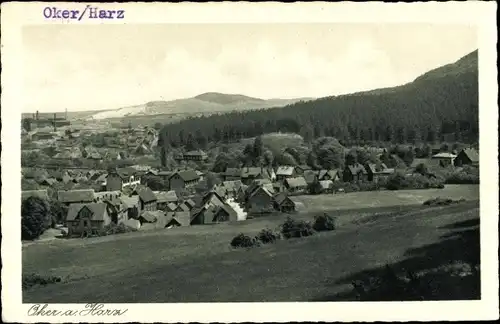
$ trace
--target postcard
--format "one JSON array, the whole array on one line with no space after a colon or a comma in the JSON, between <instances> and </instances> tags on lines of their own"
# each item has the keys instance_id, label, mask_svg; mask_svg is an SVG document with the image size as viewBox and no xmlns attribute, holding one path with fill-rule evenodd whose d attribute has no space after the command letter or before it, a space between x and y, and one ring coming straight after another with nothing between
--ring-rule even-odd
<instances>
[{"instance_id":1,"label":"postcard","mask_svg":"<svg viewBox=\"0 0 500 324\"><path fill-rule=\"evenodd\" d=\"M11 2L2 4L2 256L2 319L6 322L180 322L413 321L498 319L498 88L496 68L496 2L467 2L391 3L375 2L301 3L145 3Z\"/></svg>"}]
</instances>

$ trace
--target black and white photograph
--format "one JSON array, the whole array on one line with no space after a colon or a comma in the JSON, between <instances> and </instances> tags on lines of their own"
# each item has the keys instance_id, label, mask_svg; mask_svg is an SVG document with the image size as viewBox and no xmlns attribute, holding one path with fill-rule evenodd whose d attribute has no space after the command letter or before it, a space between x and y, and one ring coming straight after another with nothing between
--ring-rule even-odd
<instances>
[{"instance_id":1,"label":"black and white photograph","mask_svg":"<svg viewBox=\"0 0 500 324\"><path fill-rule=\"evenodd\" d=\"M2 189L2 233L16 231L20 272L19 291L24 315L35 321L57 320L37 315L108 315L124 315L129 304L199 304L299 302L306 305L343 302L481 301L486 295L483 271L498 272L497 263L484 263L484 216L491 235L498 218L498 173L497 134L484 132L497 130L497 101L485 102L497 96L497 83L493 84L494 96L485 95L480 76L496 62L495 37L485 41L480 24L436 21L350 21L256 22L131 21L135 9L161 4L100 4L39 3L28 12L39 20L18 26L16 52L4 59L16 59L16 106L11 109L2 97L2 144L14 137L15 150L2 150L2 183L10 188ZM64 312L58 304L80 305L79 310ZM491 237L494 252L498 246L497 235ZM213 4L190 4L200 10ZM489 287L498 295L498 280ZM2 264L6 261L3 241Z\"/></svg>"}]
</instances>

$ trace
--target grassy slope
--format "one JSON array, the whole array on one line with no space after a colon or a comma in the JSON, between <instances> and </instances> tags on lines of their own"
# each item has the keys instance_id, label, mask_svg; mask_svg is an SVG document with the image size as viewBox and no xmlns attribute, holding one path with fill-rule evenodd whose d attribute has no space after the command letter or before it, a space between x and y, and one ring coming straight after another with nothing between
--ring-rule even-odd
<instances>
[{"instance_id":1,"label":"grassy slope","mask_svg":"<svg viewBox=\"0 0 500 324\"><path fill-rule=\"evenodd\" d=\"M232 250L229 246L230 239L238 232L252 233L266 226L274 227L283 221L283 217L270 217L240 223L236 225L220 225L213 228L203 226L156 232L134 233L113 237L105 237L91 240L34 244L23 249L23 271L71 277L71 282L35 288L24 293L24 302L171 302L224 301L287 301L328 300L348 297L337 295L350 288L345 279L379 266L413 258L408 254L410 250L441 241L443 236L455 230L444 227L457 222L478 219L479 211L477 202L468 202L460 205L435 208L391 206L392 212L379 211L377 216L373 209L361 211L338 210L335 214L339 216L340 228L334 233L318 234L310 238L286 241L252 250ZM434 255L417 264L434 268L439 260L446 260L447 254L439 258ZM462 251L480 246L459 240L453 246L455 250ZM306 214L298 217L312 217ZM473 250L473 256L480 252Z\"/></svg>"}]
</instances>

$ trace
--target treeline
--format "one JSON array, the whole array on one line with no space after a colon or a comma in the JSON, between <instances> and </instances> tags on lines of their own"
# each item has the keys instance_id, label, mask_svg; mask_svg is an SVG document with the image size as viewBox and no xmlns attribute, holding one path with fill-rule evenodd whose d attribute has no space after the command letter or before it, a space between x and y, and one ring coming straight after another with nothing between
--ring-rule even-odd
<instances>
[{"instance_id":1,"label":"treeline","mask_svg":"<svg viewBox=\"0 0 500 324\"><path fill-rule=\"evenodd\" d=\"M478 113L478 88L477 51L466 57L468 64L476 67L464 69L457 61L457 73L451 73L449 66L444 69L442 74L436 69L411 83L394 88L340 96L323 98L312 101L295 103L280 109L267 109L190 118L175 124L166 125L161 131L159 145L166 147L204 148L209 142L230 142L271 132L291 132L301 134L306 141L321 137L336 137L343 145L364 144L376 142L409 143L426 142L431 143L443 140L448 135L452 135L454 141L471 143L477 141L479 132Z\"/></svg>"}]
</instances>

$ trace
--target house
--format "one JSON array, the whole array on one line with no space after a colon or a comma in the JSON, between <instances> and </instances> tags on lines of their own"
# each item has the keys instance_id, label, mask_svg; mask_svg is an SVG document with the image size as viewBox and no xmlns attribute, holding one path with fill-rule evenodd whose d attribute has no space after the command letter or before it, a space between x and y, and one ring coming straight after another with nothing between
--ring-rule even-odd
<instances>
[{"instance_id":1,"label":"house","mask_svg":"<svg viewBox=\"0 0 500 324\"><path fill-rule=\"evenodd\" d=\"M256 179L264 179L269 178L269 176L268 172L264 169L260 167L244 167L242 170L241 175L241 179L244 184L249 184Z\"/></svg>"},{"instance_id":2,"label":"house","mask_svg":"<svg viewBox=\"0 0 500 324\"><path fill-rule=\"evenodd\" d=\"M191 222L191 216L190 212L167 212L166 215L166 223L165 228L170 228L180 226L189 226Z\"/></svg>"},{"instance_id":3,"label":"house","mask_svg":"<svg viewBox=\"0 0 500 324\"><path fill-rule=\"evenodd\" d=\"M208 157L208 156L204 151L200 150L192 150L194 151L190 151L183 154L180 154L176 156L175 157L176 160L195 161L204 161L209 158Z\"/></svg>"},{"instance_id":4,"label":"house","mask_svg":"<svg viewBox=\"0 0 500 324\"><path fill-rule=\"evenodd\" d=\"M299 174L296 172L296 168L292 166L280 166L277 168L276 175L276 180L278 181L282 181L286 178L292 178L297 176Z\"/></svg>"},{"instance_id":5,"label":"house","mask_svg":"<svg viewBox=\"0 0 500 324\"><path fill-rule=\"evenodd\" d=\"M457 155L450 153L444 152L433 155L431 158L432 163L441 167L453 166L454 165L454 161L457 156Z\"/></svg>"},{"instance_id":6,"label":"house","mask_svg":"<svg viewBox=\"0 0 500 324\"><path fill-rule=\"evenodd\" d=\"M458 167L462 166L467 165L479 166L479 152L473 148L467 148L460 151L454 160L454 165Z\"/></svg>"},{"instance_id":7,"label":"house","mask_svg":"<svg viewBox=\"0 0 500 324\"><path fill-rule=\"evenodd\" d=\"M87 203L92 203L95 198L95 193L93 189L81 189L77 190L62 190L58 191L58 201L66 205L78 203L82 204Z\"/></svg>"},{"instance_id":8,"label":"house","mask_svg":"<svg viewBox=\"0 0 500 324\"><path fill-rule=\"evenodd\" d=\"M228 181L239 180L241 179L242 171L241 169L237 168L226 168L225 172L222 174L221 175L223 181Z\"/></svg>"},{"instance_id":9,"label":"house","mask_svg":"<svg viewBox=\"0 0 500 324\"><path fill-rule=\"evenodd\" d=\"M240 189L243 185L244 184L240 181L242 180L235 180L231 181L225 181L215 187L218 188L223 188L225 191L227 196L236 197Z\"/></svg>"},{"instance_id":10,"label":"house","mask_svg":"<svg viewBox=\"0 0 500 324\"><path fill-rule=\"evenodd\" d=\"M178 171L171 175L169 179L169 182L170 190L176 190L183 189L187 187L190 187L197 184L199 181L199 175L193 170L181 170L183 171Z\"/></svg>"},{"instance_id":11,"label":"house","mask_svg":"<svg viewBox=\"0 0 500 324\"><path fill-rule=\"evenodd\" d=\"M156 211L157 209L157 197L149 187L141 186L137 186L135 190L133 191L132 195L138 195L139 197L139 205L141 212L146 211Z\"/></svg>"},{"instance_id":12,"label":"house","mask_svg":"<svg viewBox=\"0 0 500 324\"><path fill-rule=\"evenodd\" d=\"M306 182L308 185L312 183L317 180L319 175L319 171L310 170L306 170L303 174L303 176L306 181Z\"/></svg>"},{"instance_id":13,"label":"house","mask_svg":"<svg viewBox=\"0 0 500 324\"><path fill-rule=\"evenodd\" d=\"M427 166L428 165L430 160L426 158L415 158L412 162L410 166L411 169L415 169L418 165L422 164Z\"/></svg>"},{"instance_id":14,"label":"house","mask_svg":"<svg viewBox=\"0 0 500 324\"><path fill-rule=\"evenodd\" d=\"M157 208L161 210L165 210L166 209L168 204L172 203L177 204L179 200L175 191L154 191L155 196L156 194L157 200Z\"/></svg>"},{"instance_id":15,"label":"house","mask_svg":"<svg viewBox=\"0 0 500 324\"><path fill-rule=\"evenodd\" d=\"M343 173L343 182L360 181L365 181L367 178L367 172L364 166L358 163L354 163L356 164L346 166Z\"/></svg>"},{"instance_id":16,"label":"house","mask_svg":"<svg viewBox=\"0 0 500 324\"><path fill-rule=\"evenodd\" d=\"M319 183L321 187L321 192L324 193L333 193L333 181L331 180L320 180Z\"/></svg>"},{"instance_id":17,"label":"house","mask_svg":"<svg viewBox=\"0 0 500 324\"><path fill-rule=\"evenodd\" d=\"M54 139L55 135L55 134L48 132L43 132L39 131L31 135L31 139L32 141L36 141L49 140Z\"/></svg>"},{"instance_id":18,"label":"house","mask_svg":"<svg viewBox=\"0 0 500 324\"><path fill-rule=\"evenodd\" d=\"M175 203L168 203L165 208L164 210L166 210L168 212L175 212L177 209L177 204Z\"/></svg>"},{"instance_id":19,"label":"house","mask_svg":"<svg viewBox=\"0 0 500 324\"><path fill-rule=\"evenodd\" d=\"M21 200L23 201L31 197L37 197L42 199L47 200L49 199L48 192L45 188L44 190L30 190L22 191L21 194Z\"/></svg>"},{"instance_id":20,"label":"house","mask_svg":"<svg viewBox=\"0 0 500 324\"><path fill-rule=\"evenodd\" d=\"M193 208L190 208L187 204L183 203L182 203L178 205L177 205L175 209L172 211L177 212L188 212Z\"/></svg>"},{"instance_id":21,"label":"house","mask_svg":"<svg viewBox=\"0 0 500 324\"><path fill-rule=\"evenodd\" d=\"M164 213L161 211L142 211L138 219L140 221L141 225L141 228L144 223L155 223L159 220L164 216Z\"/></svg>"},{"instance_id":22,"label":"house","mask_svg":"<svg viewBox=\"0 0 500 324\"><path fill-rule=\"evenodd\" d=\"M104 203L88 203L84 204L74 203L69 205L68 211L66 219L66 224L68 228L68 235L71 236L79 235L86 236L98 233L102 231L106 225L109 225L112 221L107 211L107 205Z\"/></svg>"},{"instance_id":23,"label":"house","mask_svg":"<svg viewBox=\"0 0 500 324\"><path fill-rule=\"evenodd\" d=\"M55 185L58 181L56 179L52 178L43 177L38 179L37 178L37 183L42 186L51 186Z\"/></svg>"},{"instance_id":24,"label":"house","mask_svg":"<svg viewBox=\"0 0 500 324\"><path fill-rule=\"evenodd\" d=\"M216 190L209 192L202 198L200 206L206 206L204 207L213 206L223 206L225 203L225 198L218 193Z\"/></svg>"},{"instance_id":25,"label":"house","mask_svg":"<svg viewBox=\"0 0 500 324\"><path fill-rule=\"evenodd\" d=\"M253 191L250 195L247 200L247 204L246 205L248 212L255 214L269 213L274 211L274 199L272 193L263 187L259 187Z\"/></svg>"},{"instance_id":26,"label":"house","mask_svg":"<svg viewBox=\"0 0 500 324\"><path fill-rule=\"evenodd\" d=\"M196 203L191 199L186 199L188 200L184 201L184 204L190 208L191 210L194 206L195 208Z\"/></svg>"},{"instance_id":27,"label":"house","mask_svg":"<svg viewBox=\"0 0 500 324\"><path fill-rule=\"evenodd\" d=\"M124 187L137 185L140 184L140 176L136 175L134 171L126 170L112 170L107 174L106 179L106 191L121 191Z\"/></svg>"},{"instance_id":28,"label":"house","mask_svg":"<svg viewBox=\"0 0 500 324\"><path fill-rule=\"evenodd\" d=\"M104 198L103 197L102 202L106 204L106 207L108 215L110 216L113 223L117 224L122 221L128 219L128 206L126 206L118 196L115 196L111 198Z\"/></svg>"},{"instance_id":29,"label":"house","mask_svg":"<svg viewBox=\"0 0 500 324\"><path fill-rule=\"evenodd\" d=\"M226 204L221 205L223 206L205 206L196 210L193 214L191 218L191 225L214 224L214 223L229 222L237 221L237 214L235 210L230 206Z\"/></svg>"},{"instance_id":30,"label":"house","mask_svg":"<svg viewBox=\"0 0 500 324\"><path fill-rule=\"evenodd\" d=\"M302 175L305 171L312 170L312 168L310 166L306 165L299 165L295 167L296 172L298 175Z\"/></svg>"},{"instance_id":31,"label":"house","mask_svg":"<svg viewBox=\"0 0 500 324\"><path fill-rule=\"evenodd\" d=\"M72 179L68 173L67 171L56 170L52 170L48 172L50 178L53 178L60 182L67 183L72 180Z\"/></svg>"},{"instance_id":32,"label":"house","mask_svg":"<svg viewBox=\"0 0 500 324\"><path fill-rule=\"evenodd\" d=\"M320 170L318 174L318 179L319 181L330 180L333 182L338 181L340 181L340 177L339 170L330 170L322 169L324 170Z\"/></svg>"},{"instance_id":33,"label":"house","mask_svg":"<svg viewBox=\"0 0 500 324\"><path fill-rule=\"evenodd\" d=\"M365 167L365 169L367 172L367 180L370 181L378 182L380 179L385 178L394 173L394 169L390 169L383 163L379 164L371 163L367 163Z\"/></svg>"},{"instance_id":34,"label":"house","mask_svg":"<svg viewBox=\"0 0 500 324\"><path fill-rule=\"evenodd\" d=\"M295 211L295 203L290 199L286 193L282 192L283 193L279 193L274 196L274 205L275 209L281 212L289 213Z\"/></svg>"},{"instance_id":35,"label":"house","mask_svg":"<svg viewBox=\"0 0 500 324\"><path fill-rule=\"evenodd\" d=\"M304 177L296 177L294 178L288 178L284 180L283 184L286 189L291 193L295 193L302 192L307 188L307 183Z\"/></svg>"}]
</instances>

